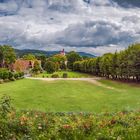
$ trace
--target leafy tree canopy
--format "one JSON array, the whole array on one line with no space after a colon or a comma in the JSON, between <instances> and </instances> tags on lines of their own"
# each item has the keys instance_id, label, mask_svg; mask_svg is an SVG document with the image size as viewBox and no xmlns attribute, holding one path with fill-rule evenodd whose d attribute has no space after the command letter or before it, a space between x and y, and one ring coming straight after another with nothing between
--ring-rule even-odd
<instances>
[{"instance_id":1,"label":"leafy tree canopy","mask_svg":"<svg viewBox=\"0 0 140 140\"><path fill-rule=\"evenodd\" d=\"M67 54L68 66L69 69L73 69L73 66L74 62L82 60L82 57L77 53L73 51L71 52L70 52Z\"/></svg>"},{"instance_id":2,"label":"leafy tree canopy","mask_svg":"<svg viewBox=\"0 0 140 140\"><path fill-rule=\"evenodd\" d=\"M15 62L16 56L14 49L13 50L12 46L6 45L2 45L4 46L0 46L0 66L3 67L7 67L11 64Z\"/></svg>"},{"instance_id":3,"label":"leafy tree canopy","mask_svg":"<svg viewBox=\"0 0 140 140\"><path fill-rule=\"evenodd\" d=\"M35 60L36 59L35 55L31 54L26 54L28 55L24 55L23 58L25 60Z\"/></svg>"}]
</instances>

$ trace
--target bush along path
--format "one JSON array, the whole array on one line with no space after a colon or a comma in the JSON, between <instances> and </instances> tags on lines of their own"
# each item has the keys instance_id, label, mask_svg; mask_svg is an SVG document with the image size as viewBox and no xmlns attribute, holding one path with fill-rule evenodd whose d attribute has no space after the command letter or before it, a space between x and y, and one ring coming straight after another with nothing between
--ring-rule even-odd
<instances>
[{"instance_id":1,"label":"bush along path","mask_svg":"<svg viewBox=\"0 0 140 140\"><path fill-rule=\"evenodd\" d=\"M35 111L26 111L16 112L11 106L10 101L11 101L10 97L4 96L1 101L0 110L0 139L3 140L39 140L95 140L139 140L140 138L140 111L130 112L122 111L124 112L112 113L97 114L85 113L47 113Z\"/></svg>"}]
</instances>

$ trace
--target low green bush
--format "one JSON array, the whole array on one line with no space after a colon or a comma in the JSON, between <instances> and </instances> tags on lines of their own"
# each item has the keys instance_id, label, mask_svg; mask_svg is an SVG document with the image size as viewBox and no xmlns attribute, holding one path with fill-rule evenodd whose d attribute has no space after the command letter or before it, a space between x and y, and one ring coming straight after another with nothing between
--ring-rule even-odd
<instances>
[{"instance_id":1,"label":"low green bush","mask_svg":"<svg viewBox=\"0 0 140 140\"><path fill-rule=\"evenodd\" d=\"M0 140L140 140L140 111L132 111L128 112L126 111L115 113L104 113L100 114L84 113L47 113L36 111L22 111L18 112L10 106L11 101L10 97L5 97L5 95L2 99L0 106Z\"/></svg>"},{"instance_id":2,"label":"low green bush","mask_svg":"<svg viewBox=\"0 0 140 140\"><path fill-rule=\"evenodd\" d=\"M15 74L14 72L14 77L15 79L19 79L23 78L24 74L25 73L20 72L16 72Z\"/></svg>"},{"instance_id":3,"label":"low green bush","mask_svg":"<svg viewBox=\"0 0 140 140\"><path fill-rule=\"evenodd\" d=\"M4 80L9 78L9 72L8 71L4 71L2 75L2 79L4 79Z\"/></svg>"},{"instance_id":4,"label":"low green bush","mask_svg":"<svg viewBox=\"0 0 140 140\"><path fill-rule=\"evenodd\" d=\"M4 79L10 79L11 73L9 72L10 71L4 68L0 68L0 79L6 80Z\"/></svg>"},{"instance_id":5,"label":"low green bush","mask_svg":"<svg viewBox=\"0 0 140 140\"><path fill-rule=\"evenodd\" d=\"M67 73L63 73L63 78L68 78L68 74Z\"/></svg>"},{"instance_id":6,"label":"low green bush","mask_svg":"<svg viewBox=\"0 0 140 140\"><path fill-rule=\"evenodd\" d=\"M4 76L5 74L4 73L8 72L8 70L4 68L0 68L0 79L4 79L5 77Z\"/></svg>"},{"instance_id":7,"label":"low green bush","mask_svg":"<svg viewBox=\"0 0 140 140\"><path fill-rule=\"evenodd\" d=\"M51 74L55 72L56 70L56 64L52 61L48 61L50 60L46 61L45 65L44 66L44 70L48 72L47 73Z\"/></svg>"},{"instance_id":8,"label":"low green bush","mask_svg":"<svg viewBox=\"0 0 140 140\"><path fill-rule=\"evenodd\" d=\"M23 78L24 76L24 72L18 72L20 78Z\"/></svg>"},{"instance_id":9,"label":"low green bush","mask_svg":"<svg viewBox=\"0 0 140 140\"><path fill-rule=\"evenodd\" d=\"M19 74L17 73L18 72L14 73L14 78L17 79L19 78Z\"/></svg>"},{"instance_id":10,"label":"low green bush","mask_svg":"<svg viewBox=\"0 0 140 140\"><path fill-rule=\"evenodd\" d=\"M57 74L52 74L51 78L59 78L59 75Z\"/></svg>"},{"instance_id":11,"label":"low green bush","mask_svg":"<svg viewBox=\"0 0 140 140\"><path fill-rule=\"evenodd\" d=\"M12 79L14 75L14 73L13 72L9 72L9 77L7 78Z\"/></svg>"},{"instance_id":12,"label":"low green bush","mask_svg":"<svg viewBox=\"0 0 140 140\"><path fill-rule=\"evenodd\" d=\"M14 80L24 78L24 73L22 72L12 72L7 69L1 68L0 69L0 79L1 79L5 82L12 81L16 81ZM1 83L3 83L2 81Z\"/></svg>"}]
</instances>

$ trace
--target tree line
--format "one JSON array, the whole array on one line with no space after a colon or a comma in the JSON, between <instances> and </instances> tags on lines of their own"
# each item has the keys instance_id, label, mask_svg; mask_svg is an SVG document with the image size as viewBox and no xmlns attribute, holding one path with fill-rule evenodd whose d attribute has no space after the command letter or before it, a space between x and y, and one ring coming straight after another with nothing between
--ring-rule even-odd
<instances>
[{"instance_id":1,"label":"tree line","mask_svg":"<svg viewBox=\"0 0 140 140\"><path fill-rule=\"evenodd\" d=\"M99 76L117 80L125 80L130 81L128 80L140 81L140 44L134 44L130 46L129 45L128 49L124 50L120 52L115 52L114 54L110 53L105 54L102 56L90 59L79 61L75 62L73 65L73 70L76 71L88 73L92 74L96 76Z\"/></svg>"},{"instance_id":2,"label":"tree line","mask_svg":"<svg viewBox=\"0 0 140 140\"><path fill-rule=\"evenodd\" d=\"M67 56L64 56L60 54L54 55L50 57L47 57L43 55L37 56L35 56L31 54L29 54L22 56L22 59L26 60L40 60L41 62L42 69L40 69L40 65L39 65L38 61L34 61L36 62L33 69L32 68L32 72L37 73L41 70L47 71L48 73L52 73L61 69L61 70L70 69L74 71L76 71L88 73L98 76L104 77L112 79L125 80L130 81L128 80L140 81L140 44L134 44L130 46L126 50L119 52L115 52L114 54L110 53L105 54L102 56L94 58L85 58L85 59L75 52L70 52L65 55ZM1 46L0 47L0 68L9 68L11 64L13 64L16 60L16 54L14 50L11 46L5 45Z\"/></svg>"},{"instance_id":3,"label":"tree line","mask_svg":"<svg viewBox=\"0 0 140 140\"><path fill-rule=\"evenodd\" d=\"M73 65L74 62L77 61L84 59L77 53L73 51L68 53L65 55L57 54L50 56L43 55L41 54L35 55L31 53L21 55L20 57L18 56L17 55L13 47L8 45L0 45L0 69L3 68L5 68L9 70L12 70L11 67L16 61L18 59L20 59L30 61L34 61L34 66L30 72L35 73L35 74L39 73L43 71L47 71L49 73L54 73L55 71L62 70L72 69ZM21 65L18 67L22 67Z\"/></svg>"},{"instance_id":4,"label":"tree line","mask_svg":"<svg viewBox=\"0 0 140 140\"><path fill-rule=\"evenodd\" d=\"M20 79L24 77L24 73L22 72L13 72L11 69L11 64L13 64L15 62L16 58L16 54L13 48L11 47L13 46L5 45L0 45L0 84L4 82L13 81L18 80L16 79Z\"/></svg>"}]
</instances>

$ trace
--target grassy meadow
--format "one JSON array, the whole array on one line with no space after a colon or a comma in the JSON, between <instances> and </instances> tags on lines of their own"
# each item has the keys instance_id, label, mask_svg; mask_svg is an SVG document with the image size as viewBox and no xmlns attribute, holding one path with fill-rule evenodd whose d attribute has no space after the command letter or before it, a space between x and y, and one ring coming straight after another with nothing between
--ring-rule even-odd
<instances>
[{"instance_id":1,"label":"grassy meadow","mask_svg":"<svg viewBox=\"0 0 140 140\"><path fill-rule=\"evenodd\" d=\"M54 72L53 74L50 74L46 72L33 76L36 77L43 78L41 77L47 78L51 78L52 75L57 74L60 78L63 77L63 73L67 73L69 79L70 78L90 78L94 76L89 74L77 72L71 71L56 71L58 72Z\"/></svg>"},{"instance_id":2,"label":"grassy meadow","mask_svg":"<svg viewBox=\"0 0 140 140\"><path fill-rule=\"evenodd\" d=\"M104 112L109 111L107 112L112 112L126 110L135 110L139 109L140 105L140 87L127 84L124 84L117 82L105 80L100 80L101 83L107 85L105 86L110 86L114 87L114 89L110 89L96 85L95 84L83 81L56 81L50 82L37 80L23 79L24 80L20 80L13 82L6 83L4 84L0 84L0 97L4 95L9 95L13 100L13 105L18 109L30 109L42 111L59 112L98 112L96 113Z\"/></svg>"}]
</instances>

